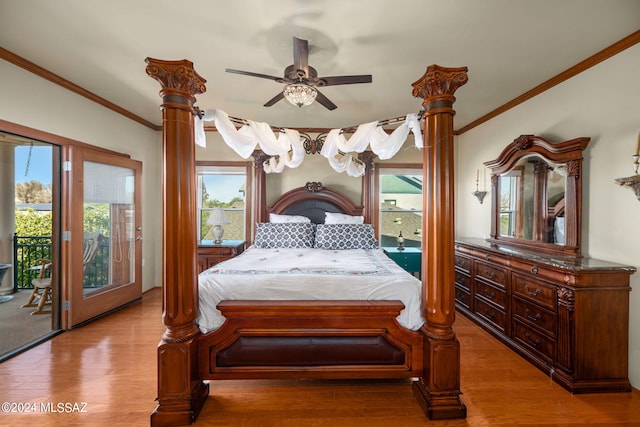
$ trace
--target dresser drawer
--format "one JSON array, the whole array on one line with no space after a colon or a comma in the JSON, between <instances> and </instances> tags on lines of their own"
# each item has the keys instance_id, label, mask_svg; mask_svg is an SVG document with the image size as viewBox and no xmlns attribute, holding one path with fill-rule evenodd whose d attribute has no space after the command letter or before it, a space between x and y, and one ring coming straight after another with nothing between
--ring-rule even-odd
<instances>
[{"instance_id":1,"label":"dresser drawer","mask_svg":"<svg viewBox=\"0 0 640 427\"><path fill-rule=\"evenodd\" d=\"M208 248L206 251L206 255L210 257L224 257L228 256L233 255L237 252L237 249L232 247L220 247L218 248Z\"/></svg>"},{"instance_id":2,"label":"dresser drawer","mask_svg":"<svg viewBox=\"0 0 640 427\"><path fill-rule=\"evenodd\" d=\"M519 318L524 322L537 327L541 329L552 337L555 337L556 323L556 317L555 313L529 301L515 297L513 298L512 315Z\"/></svg>"},{"instance_id":3,"label":"dresser drawer","mask_svg":"<svg viewBox=\"0 0 640 427\"><path fill-rule=\"evenodd\" d=\"M221 244L214 244L198 245L198 265L199 273L219 263L235 257L243 252L245 243L244 241L226 241Z\"/></svg>"},{"instance_id":4,"label":"dresser drawer","mask_svg":"<svg viewBox=\"0 0 640 427\"><path fill-rule=\"evenodd\" d=\"M492 286L483 282L476 282L475 293L476 296L480 296L494 303L504 310L505 309L507 300L506 291L497 287Z\"/></svg>"},{"instance_id":5,"label":"dresser drawer","mask_svg":"<svg viewBox=\"0 0 640 427\"><path fill-rule=\"evenodd\" d=\"M468 290L460 287L456 285L455 288L455 297L456 301L468 309L470 309L471 297L471 296Z\"/></svg>"},{"instance_id":6,"label":"dresser drawer","mask_svg":"<svg viewBox=\"0 0 640 427\"><path fill-rule=\"evenodd\" d=\"M550 285L524 277L514 273L512 278L513 280L513 293L526 299L546 307L553 311L556 311L556 286Z\"/></svg>"},{"instance_id":7,"label":"dresser drawer","mask_svg":"<svg viewBox=\"0 0 640 427\"><path fill-rule=\"evenodd\" d=\"M504 287L506 285L507 273L504 268L496 266L491 265L480 261L476 261L474 265L474 273L476 278L480 277L489 280L494 283L500 285Z\"/></svg>"},{"instance_id":8,"label":"dresser drawer","mask_svg":"<svg viewBox=\"0 0 640 427\"><path fill-rule=\"evenodd\" d=\"M564 272L553 269L546 266L524 260L517 259L512 261L512 266L515 270L519 270L526 274L530 274L535 277L555 283L564 283L567 278L572 277Z\"/></svg>"},{"instance_id":9,"label":"dresser drawer","mask_svg":"<svg viewBox=\"0 0 640 427\"><path fill-rule=\"evenodd\" d=\"M466 274L459 271L455 271L455 283L457 287L463 288L468 292L470 292L470 277Z\"/></svg>"},{"instance_id":10,"label":"dresser drawer","mask_svg":"<svg viewBox=\"0 0 640 427\"><path fill-rule=\"evenodd\" d=\"M555 357L556 344L554 340L547 337L545 335L522 323L515 318L513 321L513 339L523 345L537 354L548 362L554 361Z\"/></svg>"},{"instance_id":11,"label":"dresser drawer","mask_svg":"<svg viewBox=\"0 0 640 427\"><path fill-rule=\"evenodd\" d=\"M480 298L476 297L475 300L475 312L481 317L492 323L497 328L504 332L506 325L506 317L505 313L498 309L493 307L488 303L484 301Z\"/></svg>"},{"instance_id":12,"label":"dresser drawer","mask_svg":"<svg viewBox=\"0 0 640 427\"><path fill-rule=\"evenodd\" d=\"M455 266L462 270L466 272L470 272L471 266L471 260L467 257L456 254L454 260Z\"/></svg>"}]
</instances>

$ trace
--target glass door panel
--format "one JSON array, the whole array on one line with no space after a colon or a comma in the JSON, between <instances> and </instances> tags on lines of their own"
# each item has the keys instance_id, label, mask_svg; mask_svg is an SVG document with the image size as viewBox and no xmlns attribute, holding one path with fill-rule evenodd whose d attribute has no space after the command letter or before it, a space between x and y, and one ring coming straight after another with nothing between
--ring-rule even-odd
<instances>
[{"instance_id":1,"label":"glass door panel","mask_svg":"<svg viewBox=\"0 0 640 427\"><path fill-rule=\"evenodd\" d=\"M71 238L72 242L73 276L83 279L71 282L72 292L71 312L72 324L84 321L127 303L141 296L141 238L139 190L141 164L128 158L83 150L80 157L74 163L81 164L81 171L76 171L83 178L77 181L82 187L82 203L74 204L82 220L72 226Z\"/></svg>"}]
</instances>

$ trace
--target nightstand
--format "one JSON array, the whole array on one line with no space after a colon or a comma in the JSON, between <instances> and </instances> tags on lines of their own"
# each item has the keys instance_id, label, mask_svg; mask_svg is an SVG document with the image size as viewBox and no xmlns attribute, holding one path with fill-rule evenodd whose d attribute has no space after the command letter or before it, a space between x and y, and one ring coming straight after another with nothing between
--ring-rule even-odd
<instances>
[{"instance_id":1,"label":"nightstand","mask_svg":"<svg viewBox=\"0 0 640 427\"><path fill-rule=\"evenodd\" d=\"M383 250L391 259L408 272L418 276L418 278L421 278L421 248L413 247L405 247L404 250L399 250L395 247L382 247Z\"/></svg>"},{"instance_id":2,"label":"nightstand","mask_svg":"<svg viewBox=\"0 0 640 427\"><path fill-rule=\"evenodd\" d=\"M221 243L217 244L212 240L203 240L199 242L197 254L198 274L218 263L232 258L238 255L244 251L245 241L233 240L223 240Z\"/></svg>"}]
</instances>

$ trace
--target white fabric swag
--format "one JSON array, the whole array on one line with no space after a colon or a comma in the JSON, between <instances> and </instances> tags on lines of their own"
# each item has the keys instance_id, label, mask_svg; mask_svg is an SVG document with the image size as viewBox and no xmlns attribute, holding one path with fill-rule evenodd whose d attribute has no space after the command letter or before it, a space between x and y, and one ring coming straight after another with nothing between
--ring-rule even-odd
<instances>
[{"instance_id":1,"label":"white fabric swag","mask_svg":"<svg viewBox=\"0 0 640 427\"><path fill-rule=\"evenodd\" d=\"M204 121L214 121L216 127L227 145L243 158L248 158L259 144L261 150L271 157L262 165L266 173L279 173L283 171L285 166L292 168L298 167L304 159L304 150L298 130L285 129L276 136L270 126L266 123L250 121L238 130L229 118L228 114L221 110L210 109L205 111L202 119L195 117L195 129L196 143L204 148L206 137L204 131Z\"/></svg>"},{"instance_id":2,"label":"white fabric swag","mask_svg":"<svg viewBox=\"0 0 640 427\"><path fill-rule=\"evenodd\" d=\"M216 127L226 144L243 158L247 159L258 146L270 157L263 165L266 173L281 173L285 166L292 168L298 167L302 162L305 154L299 132L291 129L285 129L276 136L269 124L247 120L248 124L237 129L223 110L206 109L202 118L195 117L195 135L196 143L204 148L206 139L203 121L214 121ZM346 172L349 176L358 177L364 175L366 165L354 159L351 153L362 153L368 146L381 160L392 158L399 150L410 132L414 133L415 146L421 149L423 144L418 115L414 113L406 115L404 122L389 135L375 121L360 125L348 141L340 129L334 129L329 132L320 153L328 159L330 165L336 172Z\"/></svg>"}]
</instances>

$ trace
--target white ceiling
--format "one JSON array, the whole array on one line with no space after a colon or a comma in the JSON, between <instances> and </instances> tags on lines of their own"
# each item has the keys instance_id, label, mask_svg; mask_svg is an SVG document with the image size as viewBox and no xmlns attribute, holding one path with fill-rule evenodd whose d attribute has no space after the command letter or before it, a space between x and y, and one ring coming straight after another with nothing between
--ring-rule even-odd
<instances>
[{"instance_id":1,"label":"white ceiling","mask_svg":"<svg viewBox=\"0 0 640 427\"><path fill-rule=\"evenodd\" d=\"M145 74L145 57L171 60L188 59L207 82L207 93L198 96L198 107L224 109L229 115L286 127L345 127L419 111L422 101L411 96L411 84L422 76L429 64L450 67L468 66L469 82L456 91L456 129L462 127L632 33L640 29L640 0L245 0L223 1L167 0L0 0L0 46L154 123L161 124L159 84ZM282 85L270 80L225 73L225 67L278 76L292 63L293 36L309 40L310 52L309 63L321 76L372 74L374 83L325 87L321 91L339 107L331 112L317 103L300 109L282 100L270 108L261 106L283 89Z\"/></svg>"}]
</instances>

